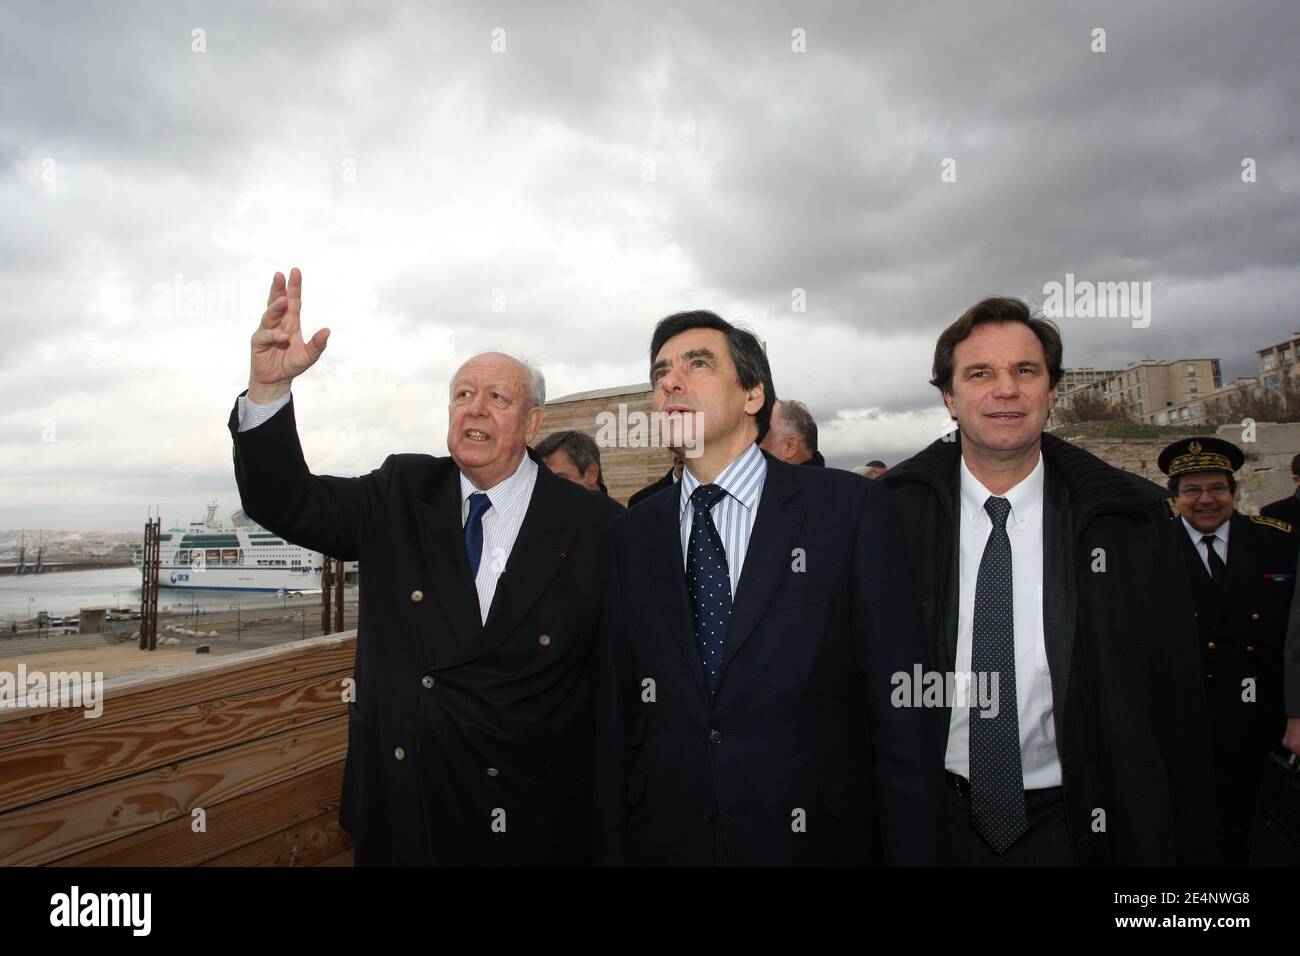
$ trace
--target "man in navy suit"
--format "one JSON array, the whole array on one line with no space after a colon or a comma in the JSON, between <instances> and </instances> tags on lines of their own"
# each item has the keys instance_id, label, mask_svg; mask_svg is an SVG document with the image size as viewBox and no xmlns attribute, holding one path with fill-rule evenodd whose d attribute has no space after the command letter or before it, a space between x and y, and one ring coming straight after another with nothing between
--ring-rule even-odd
<instances>
[{"instance_id":1,"label":"man in navy suit","mask_svg":"<svg viewBox=\"0 0 1300 956\"><path fill-rule=\"evenodd\" d=\"M847 472L791 466L760 451L775 399L770 370L759 340L708 311L665 317L654 330L650 351L655 408L670 418L701 422L699 456L687 458L682 480L635 506L612 523L605 601L596 652L596 759L597 863L696 865L930 863L941 857L943 791L941 728L932 710L890 705L895 675L926 668L911 583L894 547L903 532L886 489Z\"/></svg>"}]
</instances>

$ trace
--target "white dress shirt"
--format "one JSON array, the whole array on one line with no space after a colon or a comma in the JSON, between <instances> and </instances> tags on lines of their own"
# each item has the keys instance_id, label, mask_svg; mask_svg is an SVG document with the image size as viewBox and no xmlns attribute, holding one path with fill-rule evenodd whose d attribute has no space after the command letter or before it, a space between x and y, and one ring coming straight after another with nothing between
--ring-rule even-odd
<instances>
[{"instance_id":1,"label":"white dress shirt","mask_svg":"<svg viewBox=\"0 0 1300 956\"><path fill-rule=\"evenodd\" d=\"M1209 563L1209 557L1206 544L1201 539L1205 533L1196 530L1185 518L1180 516L1182 522L1193 543L1198 554L1208 573L1212 574ZM1230 525L1230 518L1213 531L1208 533L1214 535L1218 540L1214 545L1217 553L1226 566L1228 558L1228 544Z\"/></svg>"},{"instance_id":2,"label":"white dress shirt","mask_svg":"<svg viewBox=\"0 0 1300 956\"><path fill-rule=\"evenodd\" d=\"M459 475L462 529L468 520L470 495L481 490L488 494L491 505L482 515L483 547L475 583L482 622L486 622L495 593L498 578L505 568L527 511L538 473L537 465L526 452L513 474L489 489L476 488L463 473ZM240 395L238 402L239 431L246 431L267 421L290 400L288 394L273 402L263 405L248 401L246 395Z\"/></svg>"},{"instance_id":3,"label":"white dress shirt","mask_svg":"<svg viewBox=\"0 0 1300 956\"><path fill-rule=\"evenodd\" d=\"M726 555L733 600L736 593L767 472L767 463L757 444L752 444L718 475L712 483L723 488L728 493L709 510L721 538ZM702 484L686 466L682 471L679 516L684 569L689 558L689 542L694 513L690 495Z\"/></svg>"},{"instance_id":4,"label":"white dress shirt","mask_svg":"<svg viewBox=\"0 0 1300 956\"><path fill-rule=\"evenodd\" d=\"M1044 465L1041 453L1033 471L1003 495L1011 505L1006 527L1012 551L1014 641L1016 697L1024 788L1028 790L1059 786L1062 780L1053 719L1054 705L1045 643L1043 609L1044 538L1043 533ZM955 671L969 674L971 666L975 596L979 568L993 523L983 505L992 494L971 472L962 457L960 468L961 514L959 522L959 611ZM950 772L969 778L969 720L986 718L971 715L971 703L979 704L973 681L971 699L953 701L945 763Z\"/></svg>"},{"instance_id":5,"label":"white dress shirt","mask_svg":"<svg viewBox=\"0 0 1300 956\"><path fill-rule=\"evenodd\" d=\"M470 495L480 491L487 492L491 505L482 515L483 547L475 582L482 622L486 622L494 596L499 576L504 570L527 511L538 473L537 463L526 453L514 473L489 489L478 489L462 472L459 477L461 502L461 521L463 529L468 519Z\"/></svg>"}]
</instances>

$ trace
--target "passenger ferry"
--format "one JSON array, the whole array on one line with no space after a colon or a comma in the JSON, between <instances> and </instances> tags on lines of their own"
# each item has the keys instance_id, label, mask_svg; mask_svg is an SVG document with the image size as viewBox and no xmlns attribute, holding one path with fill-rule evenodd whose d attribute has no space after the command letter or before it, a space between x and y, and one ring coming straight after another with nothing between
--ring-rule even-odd
<instances>
[{"instance_id":1,"label":"passenger ferry","mask_svg":"<svg viewBox=\"0 0 1300 956\"><path fill-rule=\"evenodd\" d=\"M174 527L160 534L159 588L264 591L320 591L323 555L291 543L255 523L241 510L232 513L229 523L216 519L217 502L208 505L206 520L191 522L188 527ZM133 547L133 562L142 568L142 545ZM355 562L350 562L344 570L355 570Z\"/></svg>"}]
</instances>

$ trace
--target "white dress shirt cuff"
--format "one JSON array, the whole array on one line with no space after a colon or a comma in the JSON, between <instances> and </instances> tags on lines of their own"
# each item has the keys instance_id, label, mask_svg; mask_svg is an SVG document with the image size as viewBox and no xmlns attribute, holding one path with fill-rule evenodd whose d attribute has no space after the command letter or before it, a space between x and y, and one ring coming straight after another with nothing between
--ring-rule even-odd
<instances>
[{"instance_id":1,"label":"white dress shirt cuff","mask_svg":"<svg viewBox=\"0 0 1300 956\"><path fill-rule=\"evenodd\" d=\"M287 393L269 404L260 404L249 401L246 394L238 396L238 407L239 431L243 432L254 428L268 420L289 402L291 396Z\"/></svg>"}]
</instances>

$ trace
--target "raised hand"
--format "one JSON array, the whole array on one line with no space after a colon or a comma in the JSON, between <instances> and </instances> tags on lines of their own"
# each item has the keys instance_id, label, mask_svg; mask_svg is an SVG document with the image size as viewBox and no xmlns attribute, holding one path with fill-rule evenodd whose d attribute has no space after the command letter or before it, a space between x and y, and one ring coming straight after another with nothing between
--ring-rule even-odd
<instances>
[{"instance_id":1,"label":"raised hand","mask_svg":"<svg viewBox=\"0 0 1300 956\"><path fill-rule=\"evenodd\" d=\"M308 340L304 340L300 325L302 276L299 269L293 268L290 273L287 288L284 275L278 271L272 281L267 306L258 328L252 336L248 400L258 404L270 403L289 392L292 380L312 366L324 351L330 331L327 327L320 329Z\"/></svg>"}]
</instances>

